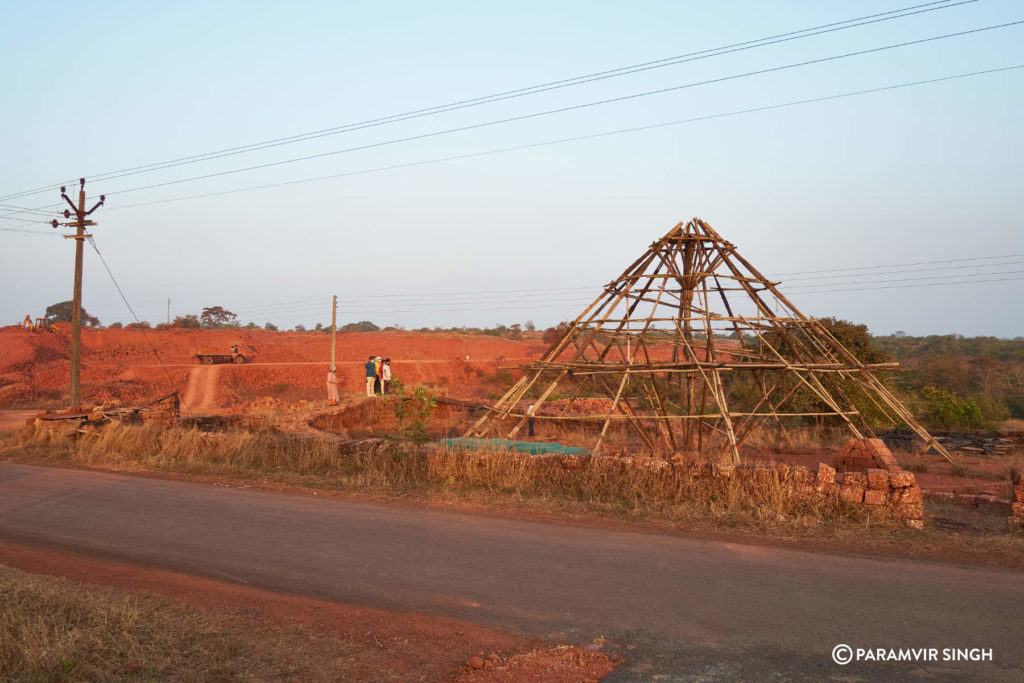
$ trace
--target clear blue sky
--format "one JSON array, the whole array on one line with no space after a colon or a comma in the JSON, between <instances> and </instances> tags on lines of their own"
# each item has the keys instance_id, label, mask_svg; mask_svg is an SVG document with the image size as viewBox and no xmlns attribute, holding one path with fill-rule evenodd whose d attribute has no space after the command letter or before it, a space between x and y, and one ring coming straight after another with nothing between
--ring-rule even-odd
<instances>
[{"instance_id":1,"label":"clear blue sky","mask_svg":"<svg viewBox=\"0 0 1024 683\"><path fill-rule=\"evenodd\" d=\"M808 313L865 322L876 333L1024 336L1024 195L1022 188L1024 69L621 135L249 192L134 207L138 203L383 167L689 118L1024 63L1023 25L446 135L147 190L124 189L342 149L1024 19L1024 2L981 0L956 7L433 116L88 185L91 194L108 193L108 204L97 212L96 242L140 317L157 323L165 317L168 297L175 316L221 304L249 320L287 325L329 322L330 294L342 297L341 322L369 319L383 325L489 325L533 320L539 327L572 317L656 238L691 215L705 218ZM920 4L909 0L846 2L801 1L639 2L391 3L277 2L76 3L66 2L0 3L2 82L0 196L116 170L350 123ZM0 230L0 323L12 324L72 295L73 244L54 235ZM93 251L87 247L84 305L105 323L132 320ZM895 264L995 256L1004 258L851 273L861 276L801 281L785 274ZM10 206L55 209L58 191L0 201L0 215ZM54 233L48 226L11 221L20 214L0 218L0 227ZM1018 278L956 286L907 286L947 281L956 274L967 280Z\"/></svg>"}]
</instances>

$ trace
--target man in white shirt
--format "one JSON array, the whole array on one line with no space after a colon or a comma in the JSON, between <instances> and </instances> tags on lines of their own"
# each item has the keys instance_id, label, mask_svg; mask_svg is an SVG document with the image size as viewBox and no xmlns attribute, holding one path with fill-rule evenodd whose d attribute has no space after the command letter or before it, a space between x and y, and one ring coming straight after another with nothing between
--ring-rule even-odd
<instances>
[{"instance_id":1,"label":"man in white shirt","mask_svg":"<svg viewBox=\"0 0 1024 683\"><path fill-rule=\"evenodd\" d=\"M385 358L381 367L381 373L382 393L387 396L390 392L390 383L392 376L390 366L391 358Z\"/></svg>"},{"instance_id":2,"label":"man in white shirt","mask_svg":"<svg viewBox=\"0 0 1024 683\"><path fill-rule=\"evenodd\" d=\"M338 405L339 400L338 383L338 379L335 373L335 367L332 366L327 375L327 385L329 401L329 405L332 406Z\"/></svg>"}]
</instances>

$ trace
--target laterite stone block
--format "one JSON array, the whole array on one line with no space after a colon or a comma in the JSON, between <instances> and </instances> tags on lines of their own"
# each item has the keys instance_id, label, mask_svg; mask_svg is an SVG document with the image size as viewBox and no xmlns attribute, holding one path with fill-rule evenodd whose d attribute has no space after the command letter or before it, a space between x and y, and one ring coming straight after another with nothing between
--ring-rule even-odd
<instances>
[{"instance_id":1,"label":"laterite stone block","mask_svg":"<svg viewBox=\"0 0 1024 683\"><path fill-rule=\"evenodd\" d=\"M819 483L826 484L831 484L835 482L835 478L836 470L824 463L820 463L817 472L816 478Z\"/></svg>"},{"instance_id":2,"label":"laterite stone block","mask_svg":"<svg viewBox=\"0 0 1024 683\"><path fill-rule=\"evenodd\" d=\"M812 482L814 479L814 474L811 469L805 466L794 466L791 470L791 477L793 481L802 484L806 484Z\"/></svg>"},{"instance_id":3,"label":"laterite stone block","mask_svg":"<svg viewBox=\"0 0 1024 683\"><path fill-rule=\"evenodd\" d=\"M901 503L897 508L897 513L900 518L911 520L917 519L918 520L923 519L923 507L921 503Z\"/></svg>"},{"instance_id":4,"label":"laterite stone block","mask_svg":"<svg viewBox=\"0 0 1024 683\"><path fill-rule=\"evenodd\" d=\"M899 472L890 472L890 485L894 488L905 488L916 485L916 481L913 472L901 471Z\"/></svg>"},{"instance_id":5,"label":"laterite stone block","mask_svg":"<svg viewBox=\"0 0 1024 683\"><path fill-rule=\"evenodd\" d=\"M863 472L847 472L844 481L844 485L853 487L866 488L868 487L868 480L867 475Z\"/></svg>"},{"instance_id":6,"label":"laterite stone block","mask_svg":"<svg viewBox=\"0 0 1024 683\"><path fill-rule=\"evenodd\" d=\"M922 492L919 486L914 486L898 490L896 501L901 504L906 503L922 503Z\"/></svg>"},{"instance_id":7,"label":"laterite stone block","mask_svg":"<svg viewBox=\"0 0 1024 683\"><path fill-rule=\"evenodd\" d=\"M877 468L868 468L866 476L869 489L886 490L889 488L889 473L885 470Z\"/></svg>"},{"instance_id":8,"label":"laterite stone block","mask_svg":"<svg viewBox=\"0 0 1024 683\"><path fill-rule=\"evenodd\" d=\"M864 492L863 502L868 505L881 505L885 503L887 498L887 491L875 489L869 489Z\"/></svg>"},{"instance_id":9,"label":"laterite stone block","mask_svg":"<svg viewBox=\"0 0 1024 683\"><path fill-rule=\"evenodd\" d=\"M839 490L841 499L847 502L856 503L863 503L864 499L865 489L861 487L856 486L842 485Z\"/></svg>"}]
</instances>

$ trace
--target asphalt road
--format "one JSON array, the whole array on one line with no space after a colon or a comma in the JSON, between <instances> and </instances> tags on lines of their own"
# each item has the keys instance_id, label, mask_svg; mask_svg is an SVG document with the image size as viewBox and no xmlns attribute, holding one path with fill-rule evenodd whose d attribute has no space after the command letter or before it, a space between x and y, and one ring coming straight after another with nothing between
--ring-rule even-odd
<instances>
[{"instance_id":1,"label":"asphalt road","mask_svg":"<svg viewBox=\"0 0 1024 683\"><path fill-rule=\"evenodd\" d=\"M303 495L290 495L137 477L0 463L0 538L89 553L282 591L358 604L444 615L582 645L602 636L628 658L613 680L690 680L955 678L1022 680L1024 676L1024 577L1016 573L958 568L896 560L855 559L681 537L471 515ZM831 651L840 642L855 648L937 648L939 661L833 663ZM943 648L991 648L993 662L943 661Z\"/></svg>"}]
</instances>

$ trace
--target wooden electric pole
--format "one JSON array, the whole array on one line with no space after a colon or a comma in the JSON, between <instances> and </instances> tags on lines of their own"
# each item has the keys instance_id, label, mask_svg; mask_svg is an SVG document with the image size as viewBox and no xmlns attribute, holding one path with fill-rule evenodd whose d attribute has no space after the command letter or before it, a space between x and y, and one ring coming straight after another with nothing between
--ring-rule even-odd
<instances>
[{"instance_id":1,"label":"wooden electric pole","mask_svg":"<svg viewBox=\"0 0 1024 683\"><path fill-rule=\"evenodd\" d=\"M336 334L337 296L333 294L332 301L332 315L331 338L331 351L330 368L332 372L336 369L335 361L336 339Z\"/></svg>"},{"instance_id":2,"label":"wooden electric pole","mask_svg":"<svg viewBox=\"0 0 1024 683\"><path fill-rule=\"evenodd\" d=\"M66 219L74 216L75 220L61 224L55 219L50 223L55 229L60 225L77 229L75 235L65 235L65 238L76 240L76 247L73 300L70 393L70 402L72 406L81 406L80 376L81 354L81 311L83 260L83 241L91 236L84 231L86 227L96 225L95 221L86 218L104 204L105 198L102 194L98 203L88 210L85 209L85 179L81 178L77 205L67 196L65 187L61 187L61 196L72 209L65 209L63 214Z\"/></svg>"}]
</instances>

